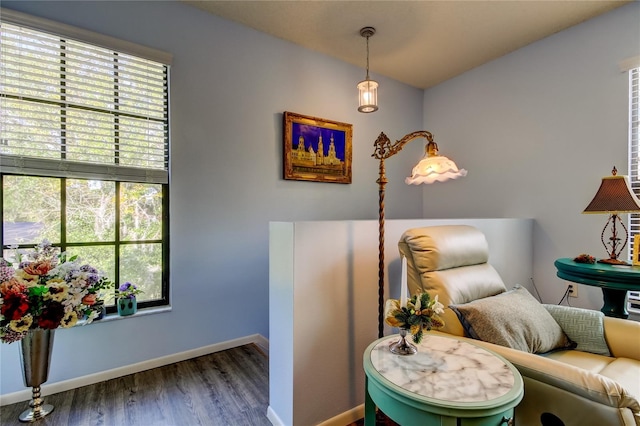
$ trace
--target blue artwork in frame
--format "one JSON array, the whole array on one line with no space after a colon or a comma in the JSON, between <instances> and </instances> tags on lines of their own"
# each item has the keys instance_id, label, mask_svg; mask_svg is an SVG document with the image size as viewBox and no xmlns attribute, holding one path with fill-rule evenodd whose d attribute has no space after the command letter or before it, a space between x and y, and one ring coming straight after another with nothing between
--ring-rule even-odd
<instances>
[{"instance_id":1,"label":"blue artwork in frame","mask_svg":"<svg viewBox=\"0 0 640 426\"><path fill-rule=\"evenodd\" d=\"M320 182L343 183L351 183L352 137L352 125L344 123L288 112L284 112L284 179L291 180L302 180Z\"/></svg>"}]
</instances>

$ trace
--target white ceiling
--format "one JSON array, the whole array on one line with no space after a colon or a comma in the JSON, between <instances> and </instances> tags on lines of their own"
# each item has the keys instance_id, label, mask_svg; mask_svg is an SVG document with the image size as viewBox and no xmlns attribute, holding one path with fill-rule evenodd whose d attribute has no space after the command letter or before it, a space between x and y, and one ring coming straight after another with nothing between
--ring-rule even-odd
<instances>
[{"instance_id":1,"label":"white ceiling","mask_svg":"<svg viewBox=\"0 0 640 426\"><path fill-rule=\"evenodd\" d=\"M366 61L366 40L359 33L362 27L373 26L377 33L369 39L371 75L380 74L419 88L430 87L533 42L623 5L630 1L570 0L520 0L498 1L494 0L388 1L341 1L337 0L257 1L202 1L182 0L186 3L227 19L241 23L260 31L362 67L364 80Z\"/></svg>"}]
</instances>

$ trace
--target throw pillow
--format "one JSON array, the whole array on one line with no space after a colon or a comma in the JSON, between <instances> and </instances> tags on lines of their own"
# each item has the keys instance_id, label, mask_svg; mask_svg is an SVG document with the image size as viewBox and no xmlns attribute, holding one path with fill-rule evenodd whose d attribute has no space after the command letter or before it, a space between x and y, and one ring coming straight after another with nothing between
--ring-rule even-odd
<instances>
[{"instance_id":1,"label":"throw pillow","mask_svg":"<svg viewBox=\"0 0 640 426\"><path fill-rule=\"evenodd\" d=\"M469 303L449 306L456 313L467 333L472 338L531 353L543 353L558 349L571 348L572 343L551 315L524 287L516 286L514 289L497 295L475 300Z\"/></svg>"},{"instance_id":2,"label":"throw pillow","mask_svg":"<svg viewBox=\"0 0 640 426\"><path fill-rule=\"evenodd\" d=\"M611 355L607 344L604 337L604 325L603 320L604 316L603 312L560 305L543 304L569 338L577 344L576 350L607 356Z\"/></svg>"}]
</instances>

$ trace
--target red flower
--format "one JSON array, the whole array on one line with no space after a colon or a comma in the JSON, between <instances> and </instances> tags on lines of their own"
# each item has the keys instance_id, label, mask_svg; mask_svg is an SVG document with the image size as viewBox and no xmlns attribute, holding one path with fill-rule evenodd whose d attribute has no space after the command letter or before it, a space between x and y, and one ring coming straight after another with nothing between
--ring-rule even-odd
<instances>
[{"instance_id":1,"label":"red flower","mask_svg":"<svg viewBox=\"0 0 640 426\"><path fill-rule=\"evenodd\" d=\"M28 299L26 295L22 293L12 292L7 292L3 297L3 303L0 308L0 312L6 319L13 320L17 320L23 317L27 312L29 308Z\"/></svg>"},{"instance_id":2,"label":"red flower","mask_svg":"<svg viewBox=\"0 0 640 426\"><path fill-rule=\"evenodd\" d=\"M61 303L57 302L51 302L47 307L43 309L41 314L38 319L38 327L46 329L56 329L60 324L65 314L64 307Z\"/></svg>"}]
</instances>

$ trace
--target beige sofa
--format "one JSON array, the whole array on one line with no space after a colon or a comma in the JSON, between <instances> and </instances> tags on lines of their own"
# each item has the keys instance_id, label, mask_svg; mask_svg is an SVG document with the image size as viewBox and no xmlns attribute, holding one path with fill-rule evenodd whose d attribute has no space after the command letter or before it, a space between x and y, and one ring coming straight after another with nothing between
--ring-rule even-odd
<instances>
[{"instance_id":1,"label":"beige sofa","mask_svg":"<svg viewBox=\"0 0 640 426\"><path fill-rule=\"evenodd\" d=\"M558 424L582 426L640 425L640 323L616 318L604 317L600 312L574 308L542 305L523 288L508 290L497 272L488 262L488 244L483 233L474 227L462 225L450 225L410 229L403 234L399 243L399 251L407 258L408 284L411 294L427 291L431 296L437 295L446 308L443 317L446 326L438 331L459 336L469 335L497 337L499 344L473 339L474 343L479 344L501 355L513 363L523 376L525 391L524 397L516 410L516 422L519 426L549 424ZM554 350L536 349L537 345L549 335L559 333ZM558 331L544 332L539 336L529 330L529 325L545 323L550 327L559 327ZM500 320L505 329L495 331L491 322L500 317L499 306L507 306L505 319ZM584 313L587 321L582 327L572 324L574 318L582 317ZM561 322L556 312L560 310L565 322ZM517 344L531 345L524 349ZM568 343L578 348L567 348ZM532 320L526 317L535 313Z\"/></svg>"}]
</instances>

